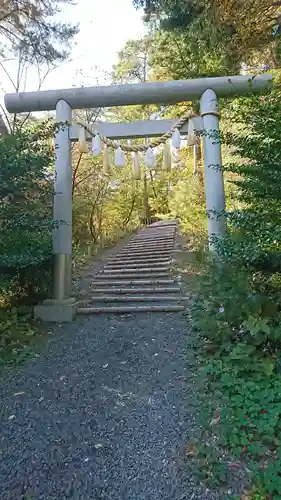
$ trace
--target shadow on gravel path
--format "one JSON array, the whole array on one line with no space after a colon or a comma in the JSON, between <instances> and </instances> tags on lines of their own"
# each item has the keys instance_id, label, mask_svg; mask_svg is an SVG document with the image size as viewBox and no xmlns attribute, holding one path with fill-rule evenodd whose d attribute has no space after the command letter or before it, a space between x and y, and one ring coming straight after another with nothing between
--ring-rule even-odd
<instances>
[{"instance_id":1,"label":"shadow on gravel path","mask_svg":"<svg viewBox=\"0 0 281 500\"><path fill-rule=\"evenodd\" d=\"M141 313L136 315L79 318L75 323L54 328L40 357L21 367L18 371L5 376L0 383L1 424L0 435L0 500L210 500L219 497L203 488L193 476L190 464L183 459L181 451L196 429L195 415L197 392L191 376L195 363L192 352L186 357L187 317L178 313Z\"/></svg>"},{"instance_id":2,"label":"shadow on gravel path","mask_svg":"<svg viewBox=\"0 0 281 500\"><path fill-rule=\"evenodd\" d=\"M34 500L88 499L125 500L182 500L216 498L209 493L204 494L194 482L186 465L180 458L179 451L193 431L195 424L193 409L196 389L188 380L188 365L185 354L186 319L177 314L166 313L120 317L93 317L57 330L50 339L46 353L28 366L22 367L18 375L1 382L1 443L0 500L23 500L25 490L30 495L25 497Z\"/></svg>"}]
</instances>

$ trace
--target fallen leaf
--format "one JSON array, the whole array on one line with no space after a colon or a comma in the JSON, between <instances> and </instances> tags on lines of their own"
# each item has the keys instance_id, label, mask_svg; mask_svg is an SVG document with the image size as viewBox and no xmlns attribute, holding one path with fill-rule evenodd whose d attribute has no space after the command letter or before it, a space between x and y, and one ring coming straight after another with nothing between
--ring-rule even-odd
<instances>
[{"instance_id":1,"label":"fallen leaf","mask_svg":"<svg viewBox=\"0 0 281 500\"><path fill-rule=\"evenodd\" d=\"M239 463L231 462L232 463L228 463L228 467L232 469L233 468L240 468L240 464Z\"/></svg>"},{"instance_id":2,"label":"fallen leaf","mask_svg":"<svg viewBox=\"0 0 281 500\"><path fill-rule=\"evenodd\" d=\"M217 346L213 344L208 344L204 346L205 350L207 350L209 352L215 352L217 350Z\"/></svg>"},{"instance_id":3,"label":"fallen leaf","mask_svg":"<svg viewBox=\"0 0 281 500\"><path fill-rule=\"evenodd\" d=\"M210 425L211 427L217 425L220 421L220 416L217 417L211 420Z\"/></svg>"},{"instance_id":4,"label":"fallen leaf","mask_svg":"<svg viewBox=\"0 0 281 500\"><path fill-rule=\"evenodd\" d=\"M245 491L242 493L241 500L249 500L250 496L249 497L250 493L247 491Z\"/></svg>"},{"instance_id":5,"label":"fallen leaf","mask_svg":"<svg viewBox=\"0 0 281 500\"><path fill-rule=\"evenodd\" d=\"M187 457L195 457L197 454L197 452L195 448L193 447L191 447L187 452Z\"/></svg>"},{"instance_id":6,"label":"fallen leaf","mask_svg":"<svg viewBox=\"0 0 281 500\"><path fill-rule=\"evenodd\" d=\"M104 446L100 443L98 443L93 446L97 449L103 448L102 447Z\"/></svg>"}]
</instances>

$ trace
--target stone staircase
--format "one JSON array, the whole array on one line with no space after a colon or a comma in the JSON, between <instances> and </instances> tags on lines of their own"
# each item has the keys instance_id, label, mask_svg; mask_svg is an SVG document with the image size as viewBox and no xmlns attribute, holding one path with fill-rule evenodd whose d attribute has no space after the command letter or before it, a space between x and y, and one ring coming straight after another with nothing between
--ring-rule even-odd
<instances>
[{"instance_id":1,"label":"stone staircase","mask_svg":"<svg viewBox=\"0 0 281 500\"><path fill-rule=\"evenodd\" d=\"M177 221L157 222L141 230L116 254L108 259L105 265L98 273L93 276L93 280L90 286L90 297L83 301L78 309L78 314L118 313L147 312L161 311L166 312L176 312L185 310L185 299L182 295L180 283L171 276L172 256L175 249L177 228Z\"/></svg>"}]
</instances>

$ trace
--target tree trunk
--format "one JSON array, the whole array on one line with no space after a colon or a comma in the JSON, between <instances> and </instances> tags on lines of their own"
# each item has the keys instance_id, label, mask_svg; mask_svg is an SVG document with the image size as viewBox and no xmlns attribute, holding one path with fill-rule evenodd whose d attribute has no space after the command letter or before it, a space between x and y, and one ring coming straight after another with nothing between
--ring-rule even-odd
<instances>
[{"instance_id":1,"label":"tree trunk","mask_svg":"<svg viewBox=\"0 0 281 500\"><path fill-rule=\"evenodd\" d=\"M147 185L147 181L146 172L144 175L144 185L143 196L143 200L144 218L145 224L149 224L150 223L149 210L148 194Z\"/></svg>"}]
</instances>

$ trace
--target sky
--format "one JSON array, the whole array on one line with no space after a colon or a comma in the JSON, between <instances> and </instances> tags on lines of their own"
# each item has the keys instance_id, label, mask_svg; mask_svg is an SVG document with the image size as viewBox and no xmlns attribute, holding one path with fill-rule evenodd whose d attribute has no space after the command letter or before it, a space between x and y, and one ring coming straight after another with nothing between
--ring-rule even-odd
<instances>
[{"instance_id":1,"label":"sky","mask_svg":"<svg viewBox=\"0 0 281 500\"><path fill-rule=\"evenodd\" d=\"M101 84L105 83L106 75L112 68L117 59L117 52L121 50L128 39L137 39L143 37L145 30L141 19L142 13L133 9L132 0L76 0L76 6L65 6L63 12L59 15L59 19L68 22L80 24L80 33L75 37L70 56L70 60L48 74L42 86L43 90L59 88L67 88L84 85L88 86ZM37 71L31 67L27 73L25 80L25 91L31 91L37 90L39 81ZM2 67L0 67L0 100L3 104L3 97L5 92L13 92L13 86ZM16 78L17 66L13 60L3 63L12 80Z\"/></svg>"}]
</instances>

